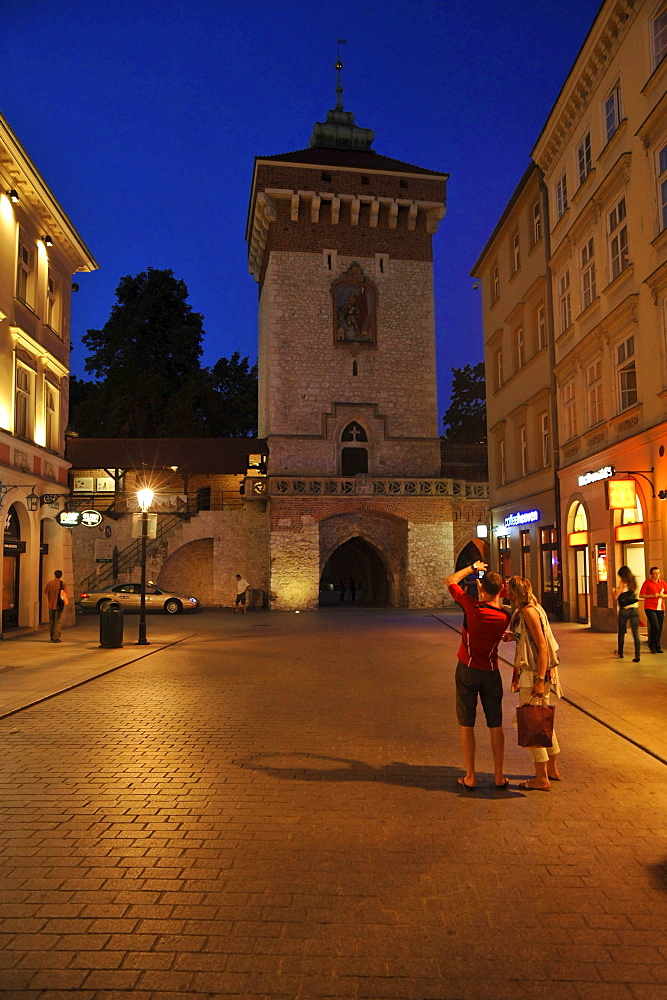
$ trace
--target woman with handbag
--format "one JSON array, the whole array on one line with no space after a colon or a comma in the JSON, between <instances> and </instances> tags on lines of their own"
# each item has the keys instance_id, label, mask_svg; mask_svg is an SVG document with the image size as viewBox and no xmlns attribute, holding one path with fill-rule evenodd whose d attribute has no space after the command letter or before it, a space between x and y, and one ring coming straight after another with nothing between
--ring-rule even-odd
<instances>
[{"instance_id":1,"label":"woman with handbag","mask_svg":"<svg viewBox=\"0 0 667 1000\"><path fill-rule=\"evenodd\" d=\"M628 623L630 624L634 641L635 656L632 662L636 663L640 662L639 611L639 600L637 594L637 580L628 566L621 566L617 572L620 579L620 585L612 589L612 593L618 604L618 644L614 654L617 658L623 658L624 642Z\"/></svg>"},{"instance_id":2,"label":"woman with handbag","mask_svg":"<svg viewBox=\"0 0 667 1000\"><path fill-rule=\"evenodd\" d=\"M540 698L548 707L551 691L559 698L562 693L557 673L558 658L557 654L558 646L552 632L546 613L534 596L530 581L523 577L513 576L507 582L507 593L514 609L508 632L503 636L506 641L516 640L515 662L511 690L519 693L519 705L529 704L533 698ZM536 746L531 747L535 769L535 778L520 783L519 787L525 790L550 790L550 780L561 780L556 759L561 749L554 731L550 747Z\"/></svg>"}]
</instances>

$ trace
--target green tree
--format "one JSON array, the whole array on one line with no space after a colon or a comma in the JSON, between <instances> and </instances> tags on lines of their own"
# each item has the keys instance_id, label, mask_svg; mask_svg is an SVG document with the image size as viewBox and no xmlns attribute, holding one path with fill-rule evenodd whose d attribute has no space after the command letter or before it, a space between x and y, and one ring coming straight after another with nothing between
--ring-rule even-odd
<instances>
[{"instance_id":1,"label":"green tree","mask_svg":"<svg viewBox=\"0 0 667 1000\"><path fill-rule=\"evenodd\" d=\"M171 270L150 269L135 276L122 277L109 319L101 330L89 330L82 340L90 352L84 366L97 380L70 379L70 428L85 437L162 437L243 436L256 433L257 403L257 369L235 351L229 359L223 357L211 368L201 368L203 317L189 306L186 283L175 278Z\"/></svg>"},{"instance_id":2,"label":"green tree","mask_svg":"<svg viewBox=\"0 0 667 1000\"><path fill-rule=\"evenodd\" d=\"M450 405L443 417L443 423L445 427L445 440L449 443L486 444L487 439L486 422L486 389L484 363L481 362L473 366L467 365L462 368L452 368L452 387Z\"/></svg>"}]
</instances>

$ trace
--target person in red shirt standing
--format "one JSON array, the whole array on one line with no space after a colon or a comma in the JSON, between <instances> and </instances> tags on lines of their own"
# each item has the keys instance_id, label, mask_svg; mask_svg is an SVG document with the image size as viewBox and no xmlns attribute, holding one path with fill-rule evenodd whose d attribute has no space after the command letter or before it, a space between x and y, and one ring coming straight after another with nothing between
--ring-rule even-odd
<instances>
[{"instance_id":1,"label":"person in red shirt standing","mask_svg":"<svg viewBox=\"0 0 667 1000\"><path fill-rule=\"evenodd\" d=\"M465 776L456 780L465 790L476 789L474 730L478 696L481 702L490 736L496 789L508 788L509 780L503 774L504 734L502 726L502 681L498 667L498 645L509 624L510 614L501 604L502 579L497 573L487 571L487 564L479 560L447 577L445 582L452 597L462 608L464 616L456 673L456 695L457 717L461 730L461 741L466 772ZM473 573L483 573L482 579L477 581L478 599L470 597L459 585L462 580Z\"/></svg>"},{"instance_id":2,"label":"person in red shirt standing","mask_svg":"<svg viewBox=\"0 0 667 1000\"><path fill-rule=\"evenodd\" d=\"M661 636L664 619L665 601L667 597L667 583L661 579L659 567L654 566L650 568L650 577L643 582L640 592L640 598L644 598L644 603L649 631L648 640L650 651L654 653L662 653L661 642Z\"/></svg>"}]
</instances>

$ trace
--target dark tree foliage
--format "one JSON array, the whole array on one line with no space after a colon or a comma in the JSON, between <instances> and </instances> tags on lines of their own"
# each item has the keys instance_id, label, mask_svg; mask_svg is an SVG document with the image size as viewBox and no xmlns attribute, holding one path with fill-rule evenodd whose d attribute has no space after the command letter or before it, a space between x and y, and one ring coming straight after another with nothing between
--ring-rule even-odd
<instances>
[{"instance_id":1,"label":"dark tree foliage","mask_svg":"<svg viewBox=\"0 0 667 1000\"><path fill-rule=\"evenodd\" d=\"M444 438L448 443L487 444L486 417L486 392L484 363L481 362L473 366L467 365L460 369L452 368L452 388L450 405L443 417L443 423L446 429Z\"/></svg>"},{"instance_id":2,"label":"dark tree foliage","mask_svg":"<svg viewBox=\"0 0 667 1000\"><path fill-rule=\"evenodd\" d=\"M123 277L116 291L117 301L105 326L100 330L89 330L82 340L90 352L84 366L98 381L88 381L72 377L70 384L70 428L85 437L164 437L243 436L256 434L257 394L257 369L235 351L229 359L222 358L211 368L201 368L203 318L187 303L188 293L185 283L175 278L171 270L150 269L135 276Z\"/></svg>"}]
</instances>

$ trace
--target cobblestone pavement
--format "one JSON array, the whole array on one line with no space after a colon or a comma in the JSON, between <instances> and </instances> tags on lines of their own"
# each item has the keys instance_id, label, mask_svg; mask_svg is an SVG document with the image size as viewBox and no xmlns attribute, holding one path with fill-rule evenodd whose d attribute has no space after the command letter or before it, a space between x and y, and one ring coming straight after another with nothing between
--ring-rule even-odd
<instances>
[{"instance_id":1,"label":"cobblestone pavement","mask_svg":"<svg viewBox=\"0 0 667 1000\"><path fill-rule=\"evenodd\" d=\"M462 793L454 780L462 773L452 694L457 635L427 612L323 613L307 615L210 616L197 622L197 636L0 721L0 1000L184 1000L207 997L468 1000L667 1000L667 854L665 766L567 703L556 709L564 780L549 793L494 790L486 732L479 726L479 791ZM510 725L512 696L506 714L507 772L513 779L530 775L531 766Z\"/></svg>"}]
</instances>

